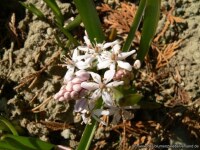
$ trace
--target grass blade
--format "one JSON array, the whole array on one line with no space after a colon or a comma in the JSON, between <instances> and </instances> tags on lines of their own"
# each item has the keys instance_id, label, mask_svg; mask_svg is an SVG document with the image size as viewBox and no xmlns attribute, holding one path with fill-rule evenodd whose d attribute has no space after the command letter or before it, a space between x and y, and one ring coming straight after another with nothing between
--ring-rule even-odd
<instances>
[{"instance_id":1,"label":"grass blade","mask_svg":"<svg viewBox=\"0 0 200 150\"><path fill-rule=\"evenodd\" d=\"M145 11L144 17L144 21L142 29L142 34L139 49L138 53L137 58L142 61L144 60L144 58L148 52L149 48L156 31L157 25L159 20L160 12L161 0L147 0L147 5Z\"/></svg>"}]
</instances>

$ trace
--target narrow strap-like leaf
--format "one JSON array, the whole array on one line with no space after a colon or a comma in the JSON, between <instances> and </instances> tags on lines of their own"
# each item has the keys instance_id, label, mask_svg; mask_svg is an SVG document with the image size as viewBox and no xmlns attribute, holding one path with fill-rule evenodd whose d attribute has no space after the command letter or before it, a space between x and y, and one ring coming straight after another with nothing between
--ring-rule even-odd
<instances>
[{"instance_id":1,"label":"narrow strap-like leaf","mask_svg":"<svg viewBox=\"0 0 200 150\"><path fill-rule=\"evenodd\" d=\"M150 45L155 34L158 22L159 21L160 11L161 0L147 0L147 5L145 11L144 17L144 21L142 29L142 34L139 49L138 53L137 58L142 61L144 60L144 58L148 52Z\"/></svg>"},{"instance_id":2,"label":"narrow strap-like leaf","mask_svg":"<svg viewBox=\"0 0 200 150\"><path fill-rule=\"evenodd\" d=\"M131 44L135 36L136 31L138 28L144 13L146 5L146 2L149 0L141 0L137 11L131 27L127 38L123 46L122 51L129 51L129 50L131 46Z\"/></svg>"},{"instance_id":3,"label":"narrow strap-like leaf","mask_svg":"<svg viewBox=\"0 0 200 150\"><path fill-rule=\"evenodd\" d=\"M74 2L79 13L81 17L83 23L88 35L91 42L91 43L95 43L96 41L101 43L102 42L105 40L105 37L102 29L100 20L98 16L98 14L95 7L93 0L74 0Z\"/></svg>"}]
</instances>

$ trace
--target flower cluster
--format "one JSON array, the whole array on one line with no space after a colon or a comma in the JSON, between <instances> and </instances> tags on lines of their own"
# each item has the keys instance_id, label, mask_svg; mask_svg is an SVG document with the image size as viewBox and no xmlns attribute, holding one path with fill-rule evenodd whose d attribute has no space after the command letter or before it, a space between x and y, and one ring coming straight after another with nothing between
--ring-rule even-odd
<instances>
[{"instance_id":1,"label":"flower cluster","mask_svg":"<svg viewBox=\"0 0 200 150\"><path fill-rule=\"evenodd\" d=\"M64 78L64 84L61 88L59 92L55 94L54 98L59 101L63 101L76 100L75 109L73 110L81 115L84 123L90 123L91 117L92 117L104 123L98 118L102 115L114 115L113 111L120 110L117 105L114 91L116 87L123 86L129 83L132 78L132 72L131 74L133 68L138 69L140 66L140 61L136 60L132 65L126 61L126 58L136 53L136 51L132 50L128 52L122 52L120 44L118 40L112 42L104 43L100 43L92 44L86 35L84 37L86 46L78 46L73 52L71 59L67 58L65 61L68 70L67 71ZM102 108L107 108L106 110L102 109L95 110L95 103L102 98L104 107Z\"/></svg>"},{"instance_id":2,"label":"flower cluster","mask_svg":"<svg viewBox=\"0 0 200 150\"><path fill-rule=\"evenodd\" d=\"M54 98L58 100L59 101L70 100L74 100L79 99L83 97L84 97L87 92L87 90L82 87L81 84L82 82L83 84L83 82L88 80L90 76L89 77L89 73L85 72L84 70L80 70L75 73L75 77L71 77L70 80L69 80L66 76L64 80L64 84L61 88L59 92L54 95Z\"/></svg>"}]
</instances>

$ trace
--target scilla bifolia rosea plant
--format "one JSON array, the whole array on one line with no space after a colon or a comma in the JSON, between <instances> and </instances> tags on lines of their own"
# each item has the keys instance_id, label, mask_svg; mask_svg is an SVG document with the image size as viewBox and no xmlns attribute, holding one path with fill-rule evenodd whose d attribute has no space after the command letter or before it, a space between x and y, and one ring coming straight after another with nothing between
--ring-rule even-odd
<instances>
[{"instance_id":1,"label":"scilla bifolia rosea plant","mask_svg":"<svg viewBox=\"0 0 200 150\"><path fill-rule=\"evenodd\" d=\"M130 32L127 39L124 44L120 41L116 39L114 42L106 42L94 4L92 0L73 0L78 10L85 28L86 30L85 36L83 37L85 45L76 47L75 49L71 51L71 56L65 59L67 70L64 80L63 85L58 93L55 94L54 98L59 101L75 101L74 111L81 116L84 123L87 124L78 147L78 149L88 150L98 122L107 125L101 118L102 115L113 116L113 120L112 123L118 123L123 115L124 118L129 119L133 117L130 113L126 113L128 109L134 108L134 105L140 100L142 96L136 92L132 84L133 79L133 70L139 69L144 58L149 48L150 44L155 32L159 17L160 5L160 0L141 0L138 11L133 22ZM136 31L143 17L144 17L142 31L142 35L141 42L138 53L134 50L130 50L131 45ZM127 57L136 58L131 60L127 61Z\"/></svg>"},{"instance_id":2,"label":"scilla bifolia rosea plant","mask_svg":"<svg viewBox=\"0 0 200 150\"><path fill-rule=\"evenodd\" d=\"M141 0L135 17L134 19L127 38L124 43L118 39L111 42L106 42L104 34L101 25L93 0L74 0L75 5L79 13L73 22L66 27L63 27L64 18L55 1L56 0L43 0L52 10L55 16L55 23L50 25L57 27L64 33L71 43L78 46L70 51L70 56L65 58L66 72L63 84L60 90L54 96L55 100L60 101L75 101L74 111L82 117L82 122L86 124L85 129L78 147L78 150L88 150L98 124L101 123L106 126L108 123L101 119L101 115L112 116L113 119L111 123L117 123L122 119L131 119L133 115L127 111L129 109L133 109L138 102L143 97L134 88L133 82L134 72L140 68L144 58L147 53L153 37L155 33L160 13L160 6L161 0ZM71 27L74 27L80 24L81 20L85 28L84 45L80 46L70 32ZM139 50L131 49L131 44L138 28L141 22L143 20L141 41L140 42ZM48 22L43 13L33 5L22 3L22 4L41 19ZM54 35L59 45L64 49L58 37L59 36Z\"/></svg>"}]
</instances>

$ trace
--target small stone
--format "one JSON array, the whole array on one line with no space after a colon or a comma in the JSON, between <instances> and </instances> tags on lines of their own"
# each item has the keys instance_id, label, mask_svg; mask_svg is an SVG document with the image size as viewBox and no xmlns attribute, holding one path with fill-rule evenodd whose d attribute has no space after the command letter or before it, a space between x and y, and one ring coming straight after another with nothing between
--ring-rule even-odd
<instances>
[{"instance_id":1,"label":"small stone","mask_svg":"<svg viewBox=\"0 0 200 150\"><path fill-rule=\"evenodd\" d=\"M70 135L71 134L70 129L66 129L61 132L61 137L62 135L65 139L69 139Z\"/></svg>"},{"instance_id":2,"label":"small stone","mask_svg":"<svg viewBox=\"0 0 200 150\"><path fill-rule=\"evenodd\" d=\"M52 35L52 28L47 28L47 33L49 36Z\"/></svg>"}]
</instances>

